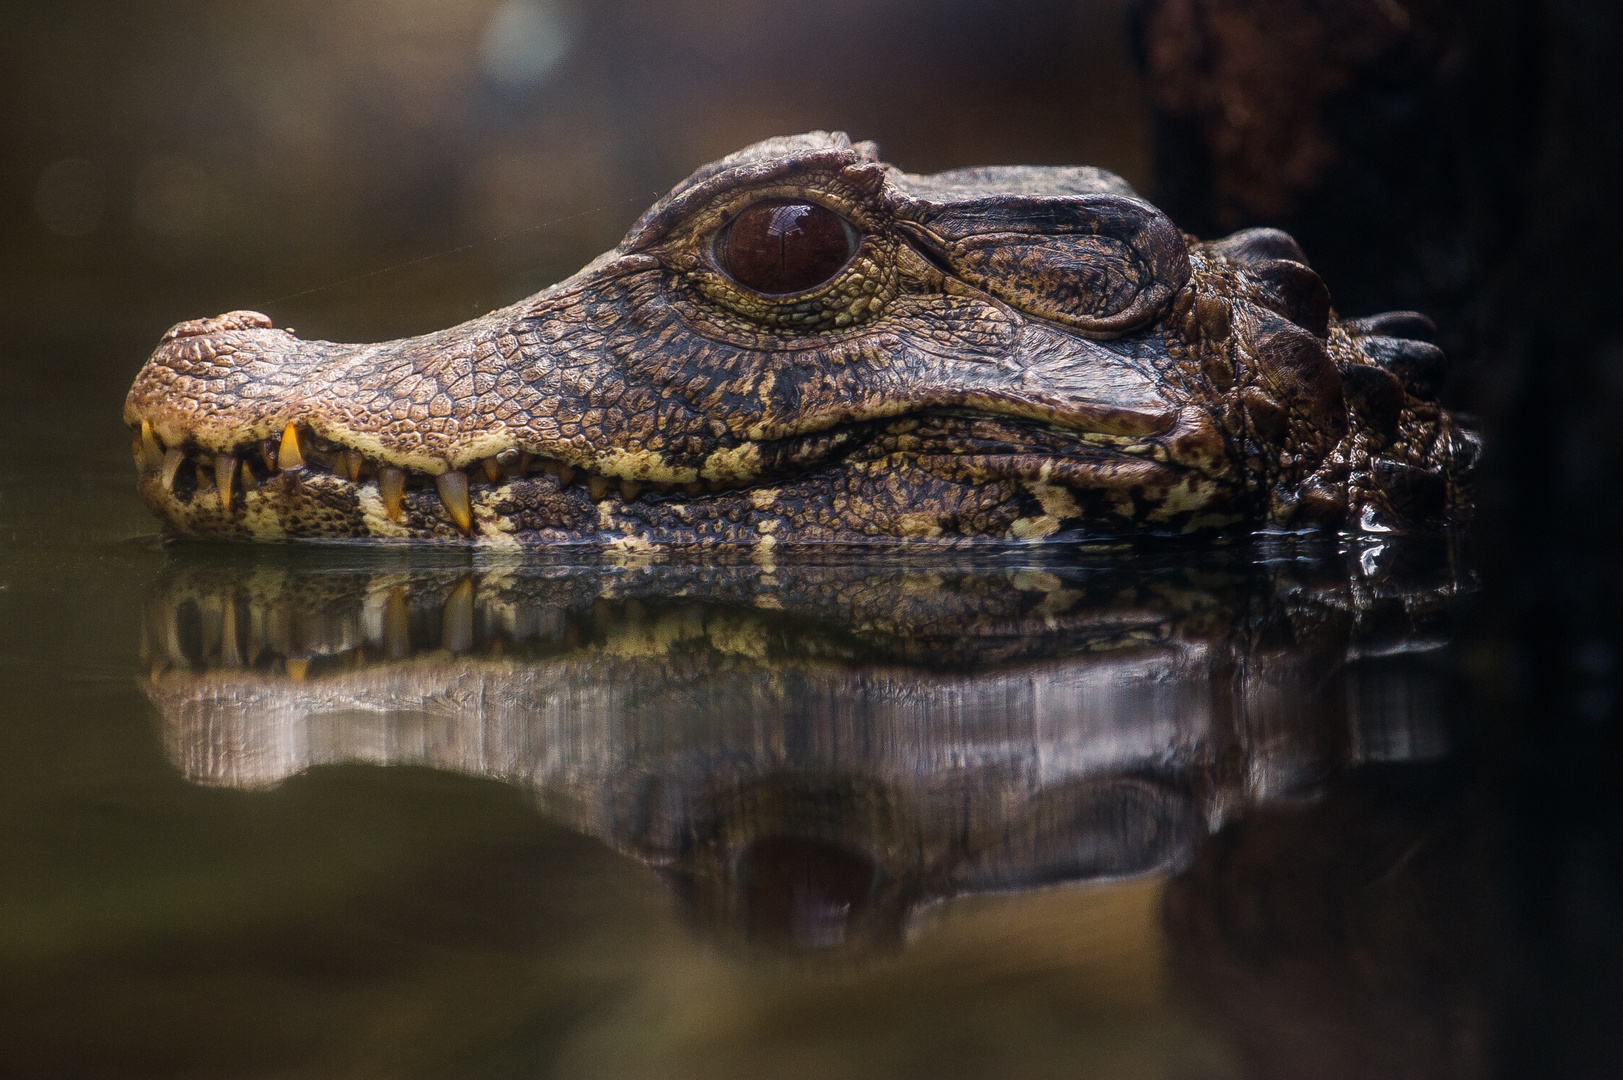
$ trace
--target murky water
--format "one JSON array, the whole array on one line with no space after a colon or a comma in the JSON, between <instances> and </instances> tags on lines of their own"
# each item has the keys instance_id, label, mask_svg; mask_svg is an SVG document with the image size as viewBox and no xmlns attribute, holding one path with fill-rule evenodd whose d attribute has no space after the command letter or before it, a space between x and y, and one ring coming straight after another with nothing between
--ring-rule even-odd
<instances>
[{"instance_id":1,"label":"murky water","mask_svg":"<svg viewBox=\"0 0 1623 1080\"><path fill-rule=\"evenodd\" d=\"M0 460L0 691L4 696L0 909L4 1066L22 1076L1251 1076L1287 1064L1304 1076L1479 1073L1485 1040L1473 958L1485 931L1471 885L1479 863L1459 765L1470 736L1450 726L1443 656L1471 582L1451 536L1355 545L1302 539L1009 550L966 559L844 551L801 562L488 561L463 554L163 546L133 494L123 432L106 422L59 450L73 417L115 417L122 384L112 371L70 394L52 371L59 345L11 344L17 404Z\"/></svg>"}]
</instances>

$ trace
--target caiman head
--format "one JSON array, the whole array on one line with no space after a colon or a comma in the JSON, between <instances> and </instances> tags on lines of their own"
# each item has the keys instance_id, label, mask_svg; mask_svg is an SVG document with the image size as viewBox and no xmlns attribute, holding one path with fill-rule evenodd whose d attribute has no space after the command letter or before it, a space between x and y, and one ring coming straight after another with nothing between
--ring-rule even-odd
<instances>
[{"instance_id":1,"label":"caiman head","mask_svg":"<svg viewBox=\"0 0 1623 1080\"><path fill-rule=\"evenodd\" d=\"M645 213L617 248L543 293L445 331L371 346L302 341L258 313L241 311L173 327L138 376L126 403L145 502L182 533L259 540L300 537L642 546L1044 538L1248 526L1392 529L1458 509L1476 440L1435 403L1442 353L1415 337L1430 325L1412 313L1349 322L1332 318L1326 288L1285 233L1256 229L1207 245L1192 240L1112 174L1089 168L986 167L915 176L880 161L874 145L823 132L764 141L700 170Z\"/></svg>"}]
</instances>

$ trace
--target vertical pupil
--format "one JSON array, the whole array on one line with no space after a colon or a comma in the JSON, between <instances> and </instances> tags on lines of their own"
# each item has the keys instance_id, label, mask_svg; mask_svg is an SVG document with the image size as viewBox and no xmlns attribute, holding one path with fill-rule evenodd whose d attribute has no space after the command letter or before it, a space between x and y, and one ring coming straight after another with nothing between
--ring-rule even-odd
<instances>
[{"instance_id":1,"label":"vertical pupil","mask_svg":"<svg viewBox=\"0 0 1623 1080\"><path fill-rule=\"evenodd\" d=\"M747 208L726 228L716 249L723 269L743 286L764 293L795 293L819 286L839 272L854 254L857 240L853 229L835 212L814 204L786 201L761 202Z\"/></svg>"}]
</instances>

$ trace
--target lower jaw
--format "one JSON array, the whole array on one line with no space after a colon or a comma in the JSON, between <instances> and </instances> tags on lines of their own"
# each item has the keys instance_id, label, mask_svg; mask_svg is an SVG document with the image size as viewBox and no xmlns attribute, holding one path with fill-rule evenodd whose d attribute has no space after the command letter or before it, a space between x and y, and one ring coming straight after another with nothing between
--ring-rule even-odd
<instances>
[{"instance_id":1,"label":"lower jaw","mask_svg":"<svg viewBox=\"0 0 1623 1080\"><path fill-rule=\"evenodd\" d=\"M431 489L408 489L397 518L389 516L376 484L305 469L282 472L252 490L235 492L227 508L212 488L175 495L152 473L142 474L137 487L148 506L179 533L201 539L244 542L310 541L453 545L521 549L572 546L643 549L725 546L771 549L801 545L906 543L951 546L1150 533L1183 533L1225 527L1243 520L1228 488L1196 473L1169 473L1160 487L1075 488L1027 478L970 483L943 477L914 463L873 463L864 475L843 469L709 497L624 501L616 493L600 500L547 476L514 479L470 491L471 525L461 530Z\"/></svg>"}]
</instances>

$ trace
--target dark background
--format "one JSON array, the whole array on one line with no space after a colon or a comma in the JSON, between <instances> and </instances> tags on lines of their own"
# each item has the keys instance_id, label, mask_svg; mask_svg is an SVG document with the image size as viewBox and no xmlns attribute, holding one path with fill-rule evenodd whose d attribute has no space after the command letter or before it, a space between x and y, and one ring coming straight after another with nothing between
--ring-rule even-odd
<instances>
[{"instance_id":1,"label":"dark background","mask_svg":"<svg viewBox=\"0 0 1623 1080\"><path fill-rule=\"evenodd\" d=\"M1623 14L1607 0L1176 0L973 3L727 0L695 4L370 0L273 4L165 1L9 3L0 14L0 402L32 411L33 452L62 456L79 440L119 441L118 401L141 359L169 323L234 308L259 308L306 337L371 338L427 331L509 302L568 273L614 243L639 210L695 166L761 137L822 126L877 140L890 160L916 172L979 163L1090 163L1115 169L1198 235L1273 223L1296 232L1345 315L1409 306L1433 313L1456 364L1449 399L1481 417L1489 439L1476 544L1487 585L1473 636L1458 651L1461 724L1482 733L1468 792L1489 820L1484 891L1503 944L1485 959L1502 1075L1618 1076L1623 924L1617 718L1623 339L1619 326ZM7 530L48 540L53 524L3 506Z\"/></svg>"}]
</instances>

